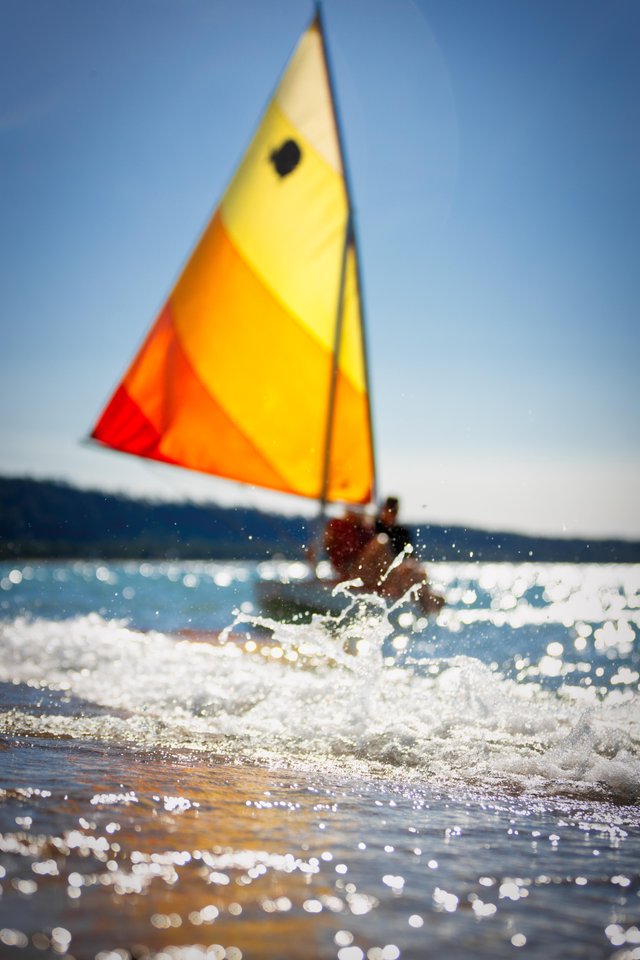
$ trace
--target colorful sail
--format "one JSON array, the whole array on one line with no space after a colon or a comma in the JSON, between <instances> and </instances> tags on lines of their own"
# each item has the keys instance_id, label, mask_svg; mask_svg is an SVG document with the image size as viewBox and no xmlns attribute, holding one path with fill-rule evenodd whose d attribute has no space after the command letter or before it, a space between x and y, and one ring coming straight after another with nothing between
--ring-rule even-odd
<instances>
[{"instance_id":1,"label":"colorful sail","mask_svg":"<svg viewBox=\"0 0 640 960\"><path fill-rule=\"evenodd\" d=\"M368 503L372 496L374 466L358 269L343 158L320 21L316 18L299 42L235 176L141 348L93 430L92 437L106 445L128 453L283 492L332 501Z\"/></svg>"}]
</instances>

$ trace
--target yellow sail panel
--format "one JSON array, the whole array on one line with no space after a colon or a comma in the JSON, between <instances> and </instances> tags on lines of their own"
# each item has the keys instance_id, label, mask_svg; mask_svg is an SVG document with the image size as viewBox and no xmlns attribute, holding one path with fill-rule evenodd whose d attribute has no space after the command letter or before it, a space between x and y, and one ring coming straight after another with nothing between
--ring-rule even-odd
<instances>
[{"instance_id":1,"label":"yellow sail panel","mask_svg":"<svg viewBox=\"0 0 640 960\"><path fill-rule=\"evenodd\" d=\"M326 441L332 437L327 498L366 503L372 492L372 462L361 326L353 250L347 268L344 319L337 373L333 377L343 258L349 210L342 160L320 30L315 22L302 38L238 170L142 348L92 433L95 438L120 450L265 487L314 498L323 497ZM331 382L336 384L335 403L331 403ZM329 410L335 411L329 430Z\"/></svg>"},{"instance_id":2,"label":"yellow sail panel","mask_svg":"<svg viewBox=\"0 0 640 960\"><path fill-rule=\"evenodd\" d=\"M221 205L221 215L225 228L238 251L287 309L329 350L333 351L340 272L348 210L344 180L307 144L274 102L269 109ZM270 158L274 151L285 149L285 145L296 143L301 153L297 166L288 174L280 176Z\"/></svg>"},{"instance_id":3,"label":"yellow sail panel","mask_svg":"<svg viewBox=\"0 0 640 960\"><path fill-rule=\"evenodd\" d=\"M338 350L339 366L351 383L356 391L366 398L367 392L367 376L362 314L362 308L359 292L356 253L354 243L350 241L347 253L342 314L341 338ZM368 436L369 430L364 430L363 437L367 443L372 439Z\"/></svg>"},{"instance_id":4,"label":"yellow sail panel","mask_svg":"<svg viewBox=\"0 0 640 960\"><path fill-rule=\"evenodd\" d=\"M366 380L366 362L355 250L350 243L347 259L339 363L340 374L337 380L329 462L327 499L331 501L350 499L364 503L369 502L373 495L374 471L371 423ZM345 497L344 491L348 483L350 497Z\"/></svg>"},{"instance_id":5,"label":"yellow sail panel","mask_svg":"<svg viewBox=\"0 0 640 960\"><path fill-rule=\"evenodd\" d=\"M279 107L312 148L342 177L343 163L335 127L334 111L324 56L319 25L315 22L301 39L287 70L279 85L275 98Z\"/></svg>"}]
</instances>

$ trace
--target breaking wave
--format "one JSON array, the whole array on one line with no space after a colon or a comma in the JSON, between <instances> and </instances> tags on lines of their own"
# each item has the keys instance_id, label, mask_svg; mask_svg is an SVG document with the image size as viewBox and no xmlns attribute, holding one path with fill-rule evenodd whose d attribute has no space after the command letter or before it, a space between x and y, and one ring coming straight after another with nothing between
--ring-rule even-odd
<instances>
[{"instance_id":1,"label":"breaking wave","mask_svg":"<svg viewBox=\"0 0 640 960\"><path fill-rule=\"evenodd\" d=\"M442 655L431 642L395 634L383 608L365 606L341 624L318 617L309 625L284 625L244 616L231 632L210 636L144 632L94 613L62 620L17 618L0 626L2 700L9 706L0 719L5 735L84 738L114 741L154 750L195 750L255 761L306 765L322 763L340 769L364 766L366 773L547 795L600 796L625 803L640 799L640 714L637 684L611 684L605 689L561 682L551 687L525 668L511 671L468 654Z\"/></svg>"}]
</instances>

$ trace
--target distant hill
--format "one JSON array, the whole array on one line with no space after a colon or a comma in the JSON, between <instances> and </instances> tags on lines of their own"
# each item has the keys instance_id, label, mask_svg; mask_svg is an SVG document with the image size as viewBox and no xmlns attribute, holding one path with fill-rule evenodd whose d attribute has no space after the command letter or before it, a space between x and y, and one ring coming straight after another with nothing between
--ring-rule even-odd
<instances>
[{"instance_id":1,"label":"distant hill","mask_svg":"<svg viewBox=\"0 0 640 960\"><path fill-rule=\"evenodd\" d=\"M79 489L61 482L0 477L0 558L127 558L266 559L274 556L299 557L314 535L312 519L267 513L251 508L227 508L214 504L166 503ZM472 561L640 562L640 542L616 539L582 539L546 538L434 524L411 527L418 556L431 561Z\"/></svg>"}]
</instances>

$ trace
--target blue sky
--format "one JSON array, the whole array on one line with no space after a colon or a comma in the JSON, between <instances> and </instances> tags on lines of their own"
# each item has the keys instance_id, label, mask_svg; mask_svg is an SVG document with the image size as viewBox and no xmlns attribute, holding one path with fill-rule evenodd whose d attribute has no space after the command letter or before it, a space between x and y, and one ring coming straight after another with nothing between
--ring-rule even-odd
<instances>
[{"instance_id":1,"label":"blue sky","mask_svg":"<svg viewBox=\"0 0 640 960\"><path fill-rule=\"evenodd\" d=\"M368 338L381 492L400 493L406 518L556 534L640 536L639 296L640 148L640 5L634 0L326 0L323 5L348 153L365 281ZM305 504L80 444L132 357L235 168L291 51L313 10L304 0L3 0L0 45L0 273L3 348L0 357L0 473L66 478L81 485L171 497L195 496L291 510Z\"/></svg>"}]
</instances>

